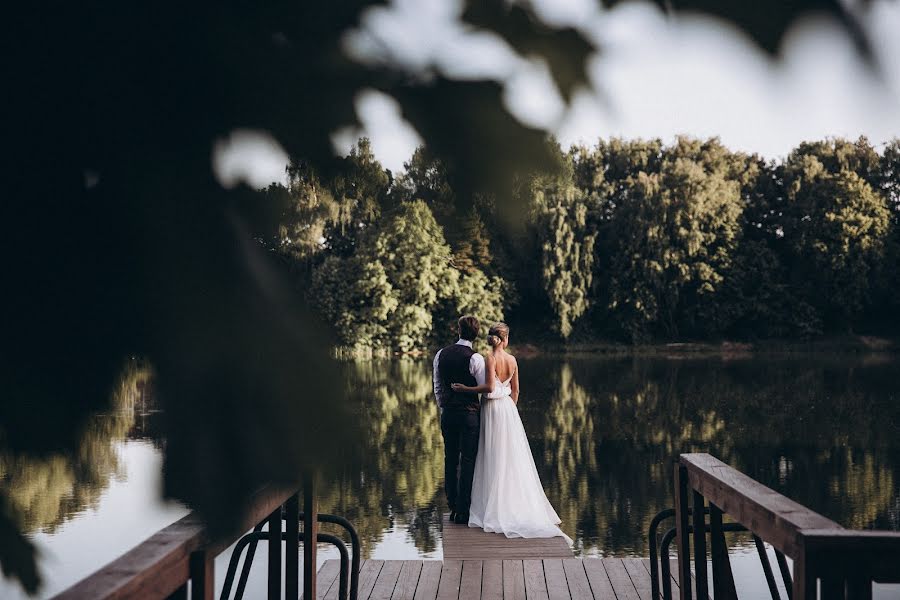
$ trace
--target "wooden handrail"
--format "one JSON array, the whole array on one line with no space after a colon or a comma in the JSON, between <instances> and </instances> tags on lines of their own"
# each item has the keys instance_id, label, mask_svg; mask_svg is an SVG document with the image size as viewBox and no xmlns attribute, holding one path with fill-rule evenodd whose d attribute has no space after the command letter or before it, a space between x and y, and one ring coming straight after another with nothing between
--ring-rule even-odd
<instances>
[{"instance_id":1,"label":"wooden handrail","mask_svg":"<svg viewBox=\"0 0 900 600\"><path fill-rule=\"evenodd\" d=\"M691 488L698 492L710 502L778 549L792 557L800 550L800 532L805 529L832 530L844 530L839 524L784 496L708 454L693 453L680 455L680 463L686 467Z\"/></svg>"},{"instance_id":2,"label":"wooden handrail","mask_svg":"<svg viewBox=\"0 0 900 600\"><path fill-rule=\"evenodd\" d=\"M705 501L709 502L709 528L712 548L713 584L716 598L735 598L734 584L723 536L722 515L726 514L794 561L792 600L816 598L818 581L822 580L822 598L871 598L872 581L900 582L900 532L850 530L765 486L706 453L681 454L675 468L675 504L679 573L685 583L680 590L682 600L691 598L690 544L688 530L693 530L697 598L708 595L706 537L707 526L704 515ZM689 500L693 510L689 517Z\"/></svg>"},{"instance_id":3,"label":"wooden handrail","mask_svg":"<svg viewBox=\"0 0 900 600\"><path fill-rule=\"evenodd\" d=\"M134 548L64 591L54 596L54 600L116 600L128 598L138 598L151 600L168 598L180 590L190 580L207 571L209 580L212 574L211 561L255 525L280 508L296 491L265 487L255 494L243 521L234 534L217 539L210 539L200 518L194 512L159 531ZM191 595L208 597L212 595L211 581L204 581L204 593Z\"/></svg>"}]
</instances>

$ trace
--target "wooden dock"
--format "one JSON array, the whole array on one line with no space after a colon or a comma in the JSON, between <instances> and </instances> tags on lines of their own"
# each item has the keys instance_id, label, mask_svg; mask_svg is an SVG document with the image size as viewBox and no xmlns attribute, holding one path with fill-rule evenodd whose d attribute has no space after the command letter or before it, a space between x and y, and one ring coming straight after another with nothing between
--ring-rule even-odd
<instances>
[{"instance_id":1,"label":"wooden dock","mask_svg":"<svg viewBox=\"0 0 900 600\"><path fill-rule=\"evenodd\" d=\"M365 560L361 565L358 600L652 600L648 559L635 558L577 559L563 537L534 539L510 538L478 529L449 523L445 514L443 525L443 560ZM317 599L338 600L339 560L325 561L318 575ZM673 580L673 590L677 594L677 581Z\"/></svg>"},{"instance_id":2,"label":"wooden dock","mask_svg":"<svg viewBox=\"0 0 900 600\"><path fill-rule=\"evenodd\" d=\"M652 600L648 559L632 558L563 558L548 559L464 560L365 560L361 565L358 600ZM319 571L317 600L338 600L338 587L339 560L328 560ZM673 592L676 598L678 593L677 581L673 579Z\"/></svg>"},{"instance_id":3,"label":"wooden dock","mask_svg":"<svg viewBox=\"0 0 900 600\"><path fill-rule=\"evenodd\" d=\"M449 515L445 514L443 520L443 555L445 559L475 560L504 559L571 558L574 554L565 539L560 537L532 539L516 538L508 538L502 534L486 533L482 529L449 523Z\"/></svg>"}]
</instances>

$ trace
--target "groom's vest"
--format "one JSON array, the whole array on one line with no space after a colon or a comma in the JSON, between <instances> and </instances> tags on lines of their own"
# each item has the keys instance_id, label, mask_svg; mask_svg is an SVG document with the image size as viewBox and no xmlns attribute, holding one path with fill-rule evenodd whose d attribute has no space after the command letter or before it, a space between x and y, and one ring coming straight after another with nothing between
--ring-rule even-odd
<instances>
[{"instance_id":1,"label":"groom's vest","mask_svg":"<svg viewBox=\"0 0 900 600\"><path fill-rule=\"evenodd\" d=\"M438 366L440 380L445 400L443 404L443 410L461 410L474 412L480 409L479 395L474 393L462 393L454 392L451 387L451 383L460 383L464 385L473 387L478 384L470 371L470 360L474 354L474 350L462 344L455 344L441 349Z\"/></svg>"}]
</instances>

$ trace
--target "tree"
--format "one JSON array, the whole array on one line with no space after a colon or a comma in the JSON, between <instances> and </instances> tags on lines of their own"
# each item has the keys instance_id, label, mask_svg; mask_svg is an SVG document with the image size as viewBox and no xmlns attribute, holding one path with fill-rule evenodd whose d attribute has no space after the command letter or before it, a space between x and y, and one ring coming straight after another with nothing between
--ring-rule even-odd
<instances>
[{"instance_id":1,"label":"tree","mask_svg":"<svg viewBox=\"0 0 900 600\"><path fill-rule=\"evenodd\" d=\"M882 154L879 167L879 182L878 187L882 192L887 200L892 211L893 219L897 221L897 215L900 214L900 138L895 138L887 144Z\"/></svg>"},{"instance_id":2,"label":"tree","mask_svg":"<svg viewBox=\"0 0 900 600\"><path fill-rule=\"evenodd\" d=\"M575 322L589 309L596 235L588 221L588 208L579 190L572 184L535 189L534 201L537 221L541 239L541 271L544 288L554 312L553 324L556 331L565 339L571 335Z\"/></svg>"},{"instance_id":3,"label":"tree","mask_svg":"<svg viewBox=\"0 0 900 600\"><path fill-rule=\"evenodd\" d=\"M392 175L382 167L373 154L369 139L364 137L359 139L356 145L346 157L338 160L331 170L328 186L337 206L337 215L329 222L324 232L325 244L335 253L346 256L352 254L360 236L364 234L365 230L376 222L380 215L392 182Z\"/></svg>"},{"instance_id":4,"label":"tree","mask_svg":"<svg viewBox=\"0 0 900 600\"><path fill-rule=\"evenodd\" d=\"M287 207L277 230L277 236L271 245L297 263L307 264L325 249L326 229L338 220L341 209L331 192L321 182L315 171L306 163L295 163L288 168L288 181L286 185L274 183L262 192L262 201Z\"/></svg>"},{"instance_id":5,"label":"tree","mask_svg":"<svg viewBox=\"0 0 900 600\"><path fill-rule=\"evenodd\" d=\"M621 192L606 199L614 208L602 233L608 260L603 280L609 308L633 339L643 339L656 332L670 338L682 335L708 334L711 324L705 321L703 311L722 290L739 234L742 208L739 183L731 179L727 170L712 171L705 153L706 147L683 138L665 151L658 173L639 172L636 176L629 176L621 185Z\"/></svg>"},{"instance_id":6,"label":"tree","mask_svg":"<svg viewBox=\"0 0 900 600\"><path fill-rule=\"evenodd\" d=\"M484 222L477 210L473 207L463 219L458 243L454 258L454 264L460 270L466 273L470 273L476 270L480 270L484 272L490 272L494 269L490 245L491 240Z\"/></svg>"},{"instance_id":7,"label":"tree","mask_svg":"<svg viewBox=\"0 0 900 600\"><path fill-rule=\"evenodd\" d=\"M882 168L881 158L865 136L860 136L855 142L842 138L831 138L824 140L800 143L792 154L815 157L828 172L835 173L842 171L851 171L871 185L876 186L880 183Z\"/></svg>"},{"instance_id":8,"label":"tree","mask_svg":"<svg viewBox=\"0 0 900 600\"><path fill-rule=\"evenodd\" d=\"M884 199L856 172L842 168L837 171L830 171L815 153L809 153L806 146L801 146L788 157L785 166L786 203L783 221L783 234L789 250L791 277L802 282L806 301L820 310L826 329L839 331L850 329L870 298L873 274L880 266L883 259L889 227L890 214Z\"/></svg>"},{"instance_id":9,"label":"tree","mask_svg":"<svg viewBox=\"0 0 900 600\"><path fill-rule=\"evenodd\" d=\"M452 265L450 248L428 206L422 200L403 203L362 241L355 254L350 257L330 256L314 273L313 286L316 291L313 298L321 314L334 325L339 344L355 352L376 350L408 352L426 349L434 340L438 331L443 332L461 313L473 313L486 321L502 319L502 282L498 279L490 279L477 269L462 273ZM439 321L435 327L435 314Z\"/></svg>"}]
</instances>

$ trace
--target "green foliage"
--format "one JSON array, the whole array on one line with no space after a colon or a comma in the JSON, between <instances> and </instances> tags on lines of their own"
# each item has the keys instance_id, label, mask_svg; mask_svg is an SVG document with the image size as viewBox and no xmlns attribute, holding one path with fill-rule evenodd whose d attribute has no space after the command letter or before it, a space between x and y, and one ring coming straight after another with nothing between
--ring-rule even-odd
<instances>
[{"instance_id":1,"label":"green foliage","mask_svg":"<svg viewBox=\"0 0 900 600\"><path fill-rule=\"evenodd\" d=\"M879 175L878 187L882 191L890 206L895 222L900 211L900 139L895 138L886 145L881 157L879 167Z\"/></svg>"},{"instance_id":2,"label":"green foliage","mask_svg":"<svg viewBox=\"0 0 900 600\"><path fill-rule=\"evenodd\" d=\"M589 308L596 234L588 222L588 208L579 190L573 184L561 184L535 190L535 218L541 241L541 264L543 285L553 311L553 327L565 339L571 335L574 324Z\"/></svg>"},{"instance_id":3,"label":"green foliage","mask_svg":"<svg viewBox=\"0 0 900 600\"><path fill-rule=\"evenodd\" d=\"M504 226L495 195L479 194L466 212L460 213L447 166L424 148L417 149L404 172L383 192L367 194L381 203L370 211L371 220L347 232L359 240L348 245L339 240L317 248L322 259L313 276L312 297L322 316L336 328L338 344L357 349L415 351L453 337L457 315L472 312L488 323L506 317L527 340L544 341L548 331L562 340L619 337L633 341L732 338L807 337L857 326L883 328L898 303L900 245L888 202L896 175L897 142L879 156L863 137L855 142L837 139L801 144L782 165L728 150L717 139L678 138L669 146L658 140L601 140L593 147L574 147L566 153L551 139L545 148L553 163L539 173L523 171L513 191L528 208L518 228ZM357 178L356 189L383 190L387 180L380 166ZM306 203L327 220L326 202L343 205L331 187L319 205ZM299 181L317 191L318 180L309 174ZM350 161L343 168L361 173ZM331 174L334 182L349 177Z\"/></svg>"},{"instance_id":4,"label":"green foliage","mask_svg":"<svg viewBox=\"0 0 900 600\"><path fill-rule=\"evenodd\" d=\"M681 138L675 146L664 151L658 172L639 171L618 184L618 192L605 197L610 217L604 228L606 252L609 256L604 281L610 311L633 339L644 339L655 333L670 337L708 333L709 322L703 313L714 303L722 288L740 232L741 203L738 182L730 180L720 158L727 152L714 140L702 145Z\"/></svg>"},{"instance_id":5,"label":"green foliage","mask_svg":"<svg viewBox=\"0 0 900 600\"><path fill-rule=\"evenodd\" d=\"M829 165L822 161L819 154L803 145L790 155L785 166L786 205L783 220L783 234L787 244L792 278L801 280L807 302L821 310L824 318L837 330L847 330L860 314L869 300L873 275L882 263L890 224L890 214L885 200L856 172L839 163Z\"/></svg>"},{"instance_id":6,"label":"green foliage","mask_svg":"<svg viewBox=\"0 0 900 600\"><path fill-rule=\"evenodd\" d=\"M288 169L288 185L272 184L263 192L265 200L288 207L278 228L275 247L292 259L302 263L311 260L325 249L325 234L328 227L338 222L341 210L331 191L324 187L315 173L307 164L297 164Z\"/></svg>"},{"instance_id":7,"label":"green foliage","mask_svg":"<svg viewBox=\"0 0 900 600\"><path fill-rule=\"evenodd\" d=\"M311 298L325 318L335 325L338 344L358 352L374 349L382 349L406 352L425 349L435 340L437 330L444 339L449 326L462 313L473 313L486 321L502 319L502 282L488 277L477 268L463 273L452 265L451 250L429 207L422 201L408 201L401 204L362 240L354 255L349 257L329 256L314 273Z\"/></svg>"},{"instance_id":8,"label":"green foliage","mask_svg":"<svg viewBox=\"0 0 900 600\"><path fill-rule=\"evenodd\" d=\"M468 274L478 270L489 272L493 269L493 259L490 246L491 240L484 222L477 210L473 207L463 220L460 232L459 240L456 245L457 249L454 258L454 263L458 269Z\"/></svg>"},{"instance_id":9,"label":"green foliage","mask_svg":"<svg viewBox=\"0 0 900 600\"><path fill-rule=\"evenodd\" d=\"M333 169L329 184L330 191L336 201L338 210L336 217L330 221L324 233L325 243L332 251L342 255L350 255L366 229L378 220L384 200L391 184L391 176L374 157L369 139L361 138L348 156L340 160Z\"/></svg>"}]
</instances>

